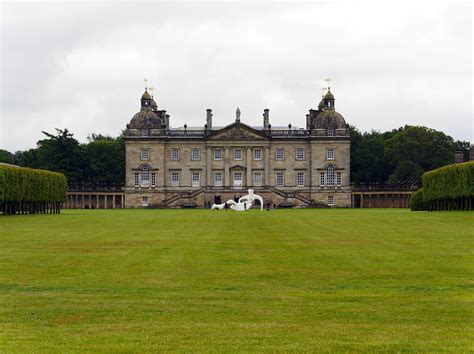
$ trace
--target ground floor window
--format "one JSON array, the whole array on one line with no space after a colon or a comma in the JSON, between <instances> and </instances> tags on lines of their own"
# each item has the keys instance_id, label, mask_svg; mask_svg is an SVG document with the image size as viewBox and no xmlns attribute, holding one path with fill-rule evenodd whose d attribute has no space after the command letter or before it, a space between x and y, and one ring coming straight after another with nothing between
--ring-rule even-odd
<instances>
[{"instance_id":1,"label":"ground floor window","mask_svg":"<svg viewBox=\"0 0 474 354\"><path fill-rule=\"evenodd\" d=\"M200 184L200 173L198 172L192 172L192 186L194 187L198 187Z\"/></svg>"},{"instance_id":2,"label":"ground floor window","mask_svg":"<svg viewBox=\"0 0 474 354\"><path fill-rule=\"evenodd\" d=\"M333 206L334 204L334 196L328 196L328 200L327 202L328 206Z\"/></svg>"},{"instance_id":3,"label":"ground floor window","mask_svg":"<svg viewBox=\"0 0 474 354\"><path fill-rule=\"evenodd\" d=\"M139 187L139 173L134 173L134 185L135 187Z\"/></svg>"},{"instance_id":4,"label":"ground floor window","mask_svg":"<svg viewBox=\"0 0 474 354\"><path fill-rule=\"evenodd\" d=\"M320 186L324 186L325 184L325 174L326 173L322 172L320 174Z\"/></svg>"},{"instance_id":5,"label":"ground floor window","mask_svg":"<svg viewBox=\"0 0 474 354\"><path fill-rule=\"evenodd\" d=\"M262 173L260 172L255 172L254 175L254 185L257 186L261 186L262 184Z\"/></svg>"},{"instance_id":6,"label":"ground floor window","mask_svg":"<svg viewBox=\"0 0 474 354\"><path fill-rule=\"evenodd\" d=\"M222 172L215 172L214 175L214 185L217 186L222 186Z\"/></svg>"},{"instance_id":7,"label":"ground floor window","mask_svg":"<svg viewBox=\"0 0 474 354\"><path fill-rule=\"evenodd\" d=\"M142 199L142 206L146 207L147 205L148 207L148 198L147 196L143 196Z\"/></svg>"},{"instance_id":8,"label":"ground floor window","mask_svg":"<svg viewBox=\"0 0 474 354\"><path fill-rule=\"evenodd\" d=\"M141 185L142 186L148 187L150 182L150 167L147 165L143 165L141 169L140 175Z\"/></svg>"},{"instance_id":9,"label":"ground floor window","mask_svg":"<svg viewBox=\"0 0 474 354\"><path fill-rule=\"evenodd\" d=\"M327 168L327 180L326 182L328 186L334 186L335 184L335 172L334 167L333 165L329 165Z\"/></svg>"},{"instance_id":10,"label":"ground floor window","mask_svg":"<svg viewBox=\"0 0 474 354\"><path fill-rule=\"evenodd\" d=\"M171 186L179 186L180 184L180 176L179 172L172 172L171 175Z\"/></svg>"},{"instance_id":11,"label":"ground floor window","mask_svg":"<svg viewBox=\"0 0 474 354\"><path fill-rule=\"evenodd\" d=\"M282 172L277 172L276 175L276 186L284 186L284 173Z\"/></svg>"},{"instance_id":12,"label":"ground floor window","mask_svg":"<svg viewBox=\"0 0 474 354\"><path fill-rule=\"evenodd\" d=\"M297 172L296 177L296 182L297 186L303 186L305 185L304 176L304 172Z\"/></svg>"}]
</instances>

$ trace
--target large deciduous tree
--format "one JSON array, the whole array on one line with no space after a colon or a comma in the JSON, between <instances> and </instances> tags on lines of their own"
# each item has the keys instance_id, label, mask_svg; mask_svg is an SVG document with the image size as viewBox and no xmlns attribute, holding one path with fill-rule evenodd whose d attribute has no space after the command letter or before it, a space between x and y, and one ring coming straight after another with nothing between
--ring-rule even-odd
<instances>
[{"instance_id":1,"label":"large deciduous tree","mask_svg":"<svg viewBox=\"0 0 474 354\"><path fill-rule=\"evenodd\" d=\"M88 160L88 182L102 184L120 184L124 182L125 166L125 146L123 137L114 138L107 136L93 134L88 137L88 144L85 145L85 150Z\"/></svg>"},{"instance_id":2,"label":"large deciduous tree","mask_svg":"<svg viewBox=\"0 0 474 354\"><path fill-rule=\"evenodd\" d=\"M385 142L385 155L394 166L394 170L388 180L395 183L406 182L414 182L421 183L421 175L425 172L454 162L454 142L452 138L439 131L425 127L419 126L406 126Z\"/></svg>"}]
</instances>

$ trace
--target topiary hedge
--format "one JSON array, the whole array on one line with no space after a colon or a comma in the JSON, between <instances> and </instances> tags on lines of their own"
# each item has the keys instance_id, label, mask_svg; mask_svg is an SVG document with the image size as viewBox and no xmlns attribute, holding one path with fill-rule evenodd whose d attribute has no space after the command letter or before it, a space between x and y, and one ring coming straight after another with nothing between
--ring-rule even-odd
<instances>
[{"instance_id":1,"label":"topiary hedge","mask_svg":"<svg viewBox=\"0 0 474 354\"><path fill-rule=\"evenodd\" d=\"M23 214L44 213L60 213L60 204L66 200L67 182L66 178L63 174L44 170L34 169L8 165L0 165L0 210L6 215L21 213Z\"/></svg>"},{"instance_id":2,"label":"topiary hedge","mask_svg":"<svg viewBox=\"0 0 474 354\"><path fill-rule=\"evenodd\" d=\"M474 162L461 163L445 166L425 173L422 178L423 182L423 200L428 211L443 210L472 210L474 205Z\"/></svg>"},{"instance_id":3,"label":"topiary hedge","mask_svg":"<svg viewBox=\"0 0 474 354\"><path fill-rule=\"evenodd\" d=\"M411 197L410 202L410 209L413 211L422 211L426 210L426 206L423 199L423 188L421 188Z\"/></svg>"}]
</instances>

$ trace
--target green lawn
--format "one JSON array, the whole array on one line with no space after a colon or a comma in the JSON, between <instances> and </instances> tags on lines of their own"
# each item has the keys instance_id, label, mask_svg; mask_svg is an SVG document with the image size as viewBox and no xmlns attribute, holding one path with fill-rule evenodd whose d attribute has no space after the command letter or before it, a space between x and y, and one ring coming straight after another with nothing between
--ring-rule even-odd
<instances>
[{"instance_id":1,"label":"green lawn","mask_svg":"<svg viewBox=\"0 0 474 354\"><path fill-rule=\"evenodd\" d=\"M165 350L226 351L430 351L472 352L474 348L474 212L414 212L392 209L328 210L302 210L251 211L245 213L201 210L70 210L58 215L0 216L0 352L138 352Z\"/></svg>"}]
</instances>

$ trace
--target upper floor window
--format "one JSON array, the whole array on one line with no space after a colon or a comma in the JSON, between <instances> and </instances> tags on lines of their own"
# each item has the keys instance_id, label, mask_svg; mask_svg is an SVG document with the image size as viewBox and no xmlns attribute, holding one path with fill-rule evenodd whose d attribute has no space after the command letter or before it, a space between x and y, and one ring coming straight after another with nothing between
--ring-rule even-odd
<instances>
[{"instance_id":1,"label":"upper floor window","mask_svg":"<svg viewBox=\"0 0 474 354\"><path fill-rule=\"evenodd\" d=\"M327 136L334 136L334 129L332 128L328 128L327 131Z\"/></svg>"},{"instance_id":2,"label":"upper floor window","mask_svg":"<svg viewBox=\"0 0 474 354\"><path fill-rule=\"evenodd\" d=\"M140 159L144 161L148 161L150 157L149 153L149 149L147 148L141 148L140 153Z\"/></svg>"},{"instance_id":3,"label":"upper floor window","mask_svg":"<svg viewBox=\"0 0 474 354\"><path fill-rule=\"evenodd\" d=\"M284 149L282 148L277 148L276 151L276 160L284 160Z\"/></svg>"},{"instance_id":4,"label":"upper floor window","mask_svg":"<svg viewBox=\"0 0 474 354\"><path fill-rule=\"evenodd\" d=\"M304 160L305 156L304 157L304 152L305 152L303 148L297 148L296 151L296 159L299 160Z\"/></svg>"},{"instance_id":5,"label":"upper floor window","mask_svg":"<svg viewBox=\"0 0 474 354\"><path fill-rule=\"evenodd\" d=\"M276 186L284 186L284 172L277 172L276 175Z\"/></svg>"},{"instance_id":6,"label":"upper floor window","mask_svg":"<svg viewBox=\"0 0 474 354\"><path fill-rule=\"evenodd\" d=\"M217 160L222 160L222 149L218 148L217 147L214 151L214 159Z\"/></svg>"},{"instance_id":7,"label":"upper floor window","mask_svg":"<svg viewBox=\"0 0 474 354\"><path fill-rule=\"evenodd\" d=\"M180 184L180 173L178 172L172 172L171 175L171 186L179 186Z\"/></svg>"},{"instance_id":8,"label":"upper floor window","mask_svg":"<svg viewBox=\"0 0 474 354\"><path fill-rule=\"evenodd\" d=\"M234 149L234 160L242 160L242 150L240 149Z\"/></svg>"},{"instance_id":9,"label":"upper floor window","mask_svg":"<svg viewBox=\"0 0 474 354\"><path fill-rule=\"evenodd\" d=\"M256 148L255 150L254 148L254 160L261 160L262 158L262 150L260 148Z\"/></svg>"},{"instance_id":10,"label":"upper floor window","mask_svg":"<svg viewBox=\"0 0 474 354\"><path fill-rule=\"evenodd\" d=\"M179 148L172 148L171 151L171 160L179 160L180 158L180 152Z\"/></svg>"},{"instance_id":11,"label":"upper floor window","mask_svg":"<svg viewBox=\"0 0 474 354\"><path fill-rule=\"evenodd\" d=\"M327 181L326 181L328 186L334 186L335 184L335 172L334 167L333 165L329 165L327 168Z\"/></svg>"},{"instance_id":12,"label":"upper floor window","mask_svg":"<svg viewBox=\"0 0 474 354\"><path fill-rule=\"evenodd\" d=\"M151 186L154 187L156 186L156 175L155 173L151 173Z\"/></svg>"},{"instance_id":13,"label":"upper floor window","mask_svg":"<svg viewBox=\"0 0 474 354\"><path fill-rule=\"evenodd\" d=\"M303 186L305 185L304 176L305 178L304 173L305 172L297 172L296 177L296 182L297 186Z\"/></svg>"},{"instance_id":14,"label":"upper floor window","mask_svg":"<svg viewBox=\"0 0 474 354\"><path fill-rule=\"evenodd\" d=\"M332 160L335 159L335 152L334 148L328 148L327 151L327 158L328 160Z\"/></svg>"},{"instance_id":15,"label":"upper floor window","mask_svg":"<svg viewBox=\"0 0 474 354\"><path fill-rule=\"evenodd\" d=\"M200 149L198 148L192 148L191 157L192 160L200 160Z\"/></svg>"}]
</instances>

